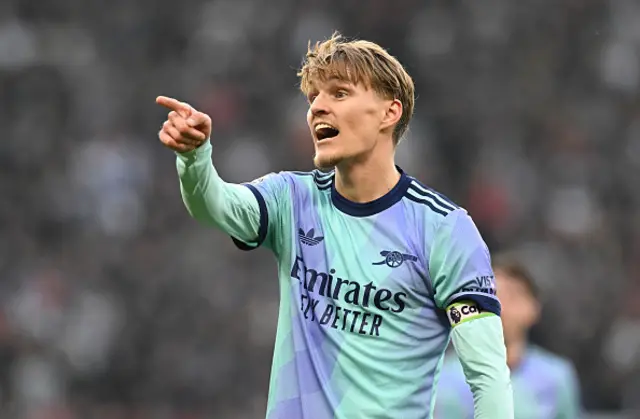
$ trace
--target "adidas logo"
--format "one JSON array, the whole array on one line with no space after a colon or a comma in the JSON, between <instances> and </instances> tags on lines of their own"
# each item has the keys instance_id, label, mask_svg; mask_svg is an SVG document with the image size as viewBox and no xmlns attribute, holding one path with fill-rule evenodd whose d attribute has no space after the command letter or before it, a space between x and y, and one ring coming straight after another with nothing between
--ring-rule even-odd
<instances>
[{"instance_id":1,"label":"adidas logo","mask_svg":"<svg viewBox=\"0 0 640 419\"><path fill-rule=\"evenodd\" d=\"M320 243L325 238L322 236L314 237L314 233L315 233L314 229L312 227L306 234L300 227L298 233L300 241L304 244L310 246L314 246Z\"/></svg>"}]
</instances>

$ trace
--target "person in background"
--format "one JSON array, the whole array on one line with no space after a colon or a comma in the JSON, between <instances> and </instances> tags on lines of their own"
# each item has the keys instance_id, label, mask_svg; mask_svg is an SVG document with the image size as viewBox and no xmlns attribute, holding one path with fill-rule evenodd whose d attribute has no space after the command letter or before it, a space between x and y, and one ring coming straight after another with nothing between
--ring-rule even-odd
<instances>
[{"instance_id":1,"label":"person in background","mask_svg":"<svg viewBox=\"0 0 640 419\"><path fill-rule=\"evenodd\" d=\"M506 256L498 256L493 263L498 297L502 305L502 319L507 355L507 362L511 372L515 415L515 419L575 419L580 417L580 391L576 373L571 362L530 343L528 339L529 330L537 323L541 309L538 290L534 281L528 271L516 260ZM442 369L436 397L436 419L460 419L473 418L473 396L464 378L463 368L455 355L451 353L446 356Z\"/></svg>"}]
</instances>

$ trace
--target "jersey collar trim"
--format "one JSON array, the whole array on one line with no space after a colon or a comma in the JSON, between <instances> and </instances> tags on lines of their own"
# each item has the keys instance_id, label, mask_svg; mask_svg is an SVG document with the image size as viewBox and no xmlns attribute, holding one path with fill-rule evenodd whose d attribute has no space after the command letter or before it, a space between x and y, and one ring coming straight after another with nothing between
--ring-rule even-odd
<instances>
[{"instance_id":1,"label":"jersey collar trim","mask_svg":"<svg viewBox=\"0 0 640 419\"><path fill-rule=\"evenodd\" d=\"M351 201L339 194L335 187L335 178L331 181L331 197L333 205L339 210L349 215L357 217L362 217L371 216L381 212L389 208L402 199L408 188L411 183L411 179L400 167L396 166L401 175L400 179L396 185L385 195L373 201L365 203L359 203Z\"/></svg>"}]
</instances>

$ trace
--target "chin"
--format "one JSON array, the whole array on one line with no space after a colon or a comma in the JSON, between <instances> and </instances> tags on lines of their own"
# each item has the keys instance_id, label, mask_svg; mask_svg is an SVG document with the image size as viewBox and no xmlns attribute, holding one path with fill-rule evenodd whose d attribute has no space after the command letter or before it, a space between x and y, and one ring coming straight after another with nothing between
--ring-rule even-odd
<instances>
[{"instance_id":1,"label":"chin","mask_svg":"<svg viewBox=\"0 0 640 419\"><path fill-rule=\"evenodd\" d=\"M323 153L317 153L314 157L313 162L315 167L321 170L329 170L335 167L339 163L343 160L340 156Z\"/></svg>"}]
</instances>

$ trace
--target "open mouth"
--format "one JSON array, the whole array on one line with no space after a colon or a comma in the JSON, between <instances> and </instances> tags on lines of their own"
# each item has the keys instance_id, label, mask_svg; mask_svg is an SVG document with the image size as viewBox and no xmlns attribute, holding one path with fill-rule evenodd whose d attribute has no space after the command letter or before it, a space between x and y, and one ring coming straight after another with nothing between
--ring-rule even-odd
<instances>
[{"instance_id":1,"label":"open mouth","mask_svg":"<svg viewBox=\"0 0 640 419\"><path fill-rule=\"evenodd\" d=\"M314 126L316 137L319 142L336 136L340 133L338 129L328 124L324 123L320 123Z\"/></svg>"}]
</instances>

